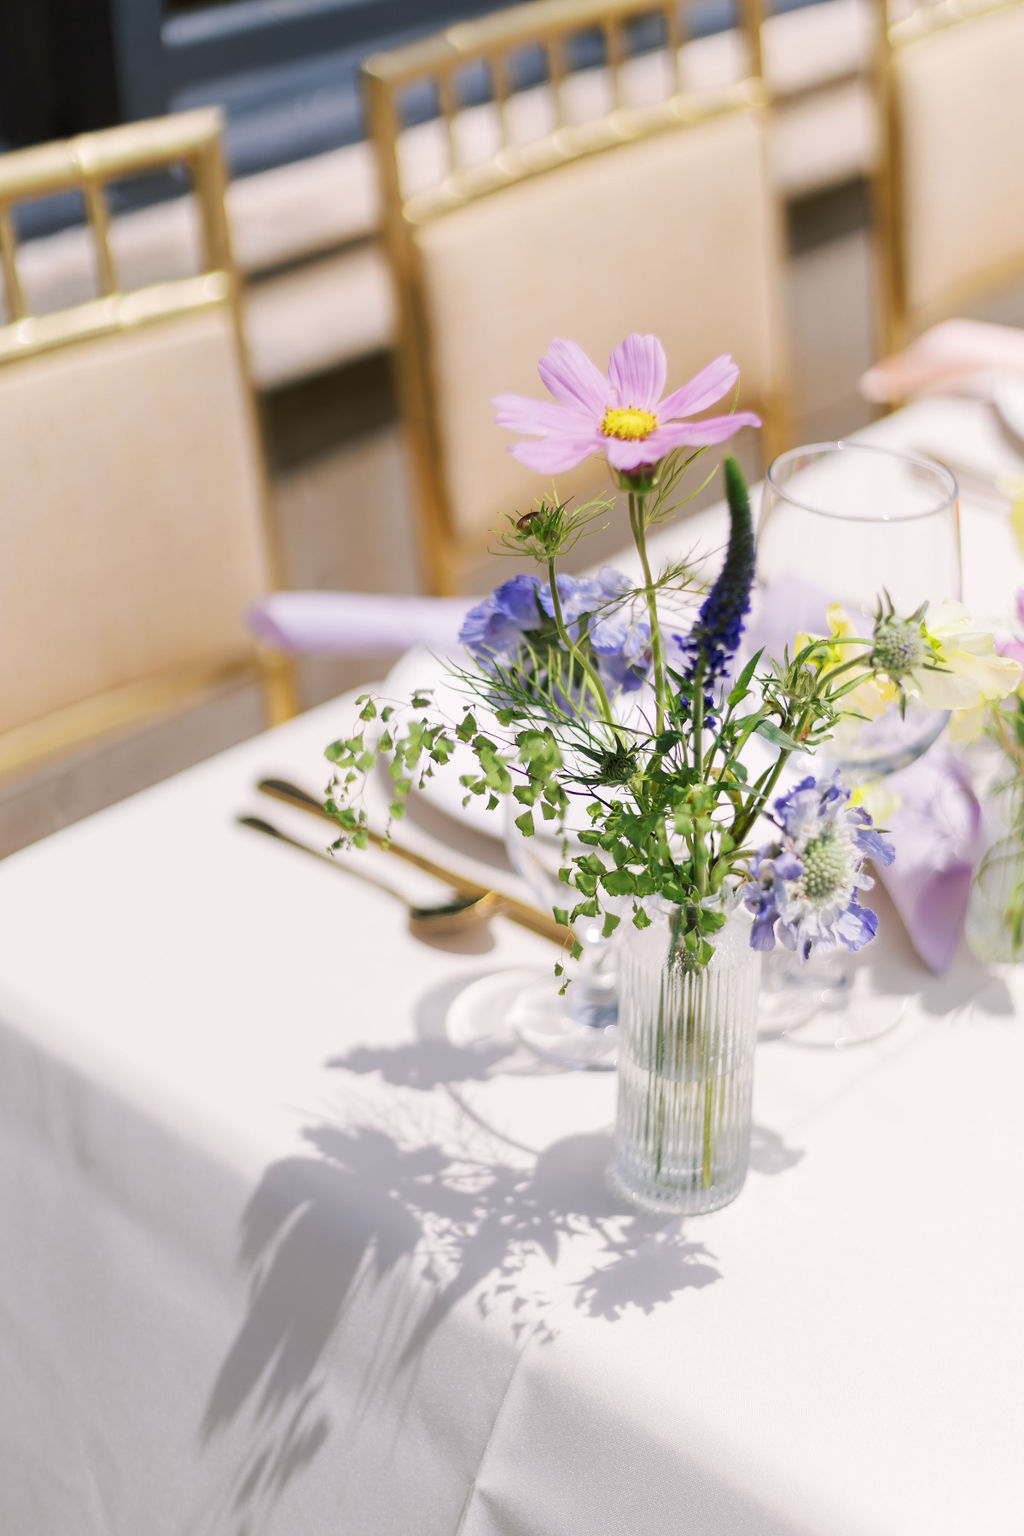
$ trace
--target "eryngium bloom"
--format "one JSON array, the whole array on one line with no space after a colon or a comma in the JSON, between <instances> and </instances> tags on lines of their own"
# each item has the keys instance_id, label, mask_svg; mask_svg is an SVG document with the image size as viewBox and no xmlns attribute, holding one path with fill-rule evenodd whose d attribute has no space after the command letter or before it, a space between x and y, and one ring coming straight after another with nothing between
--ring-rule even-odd
<instances>
[{"instance_id":1,"label":"eryngium bloom","mask_svg":"<svg viewBox=\"0 0 1024 1536\"><path fill-rule=\"evenodd\" d=\"M748 879L741 889L745 906L755 915L750 939L754 949L771 950L779 942L805 959L813 952L827 953L842 947L853 953L875 937L878 924L876 913L860 906L859 895L874 884L863 868L865 857L885 866L893 862L894 850L873 827L868 813L850 805L850 794L837 773L819 781L810 775L774 802L772 818L778 829L778 837L760 849L748 867Z\"/></svg>"}]
</instances>

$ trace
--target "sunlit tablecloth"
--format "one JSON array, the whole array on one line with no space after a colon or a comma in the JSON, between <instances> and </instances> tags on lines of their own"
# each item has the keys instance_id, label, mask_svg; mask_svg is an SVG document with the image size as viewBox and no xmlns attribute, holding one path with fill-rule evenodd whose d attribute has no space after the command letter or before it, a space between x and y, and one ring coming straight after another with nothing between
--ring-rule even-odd
<instances>
[{"instance_id":1,"label":"sunlit tablecloth","mask_svg":"<svg viewBox=\"0 0 1024 1536\"><path fill-rule=\"evenodd\" d=\"M836 1054L767 1041L758 1052L752 1173L740 1200L710 1217L669 1223L624 1211L603 1188L615 1096L612 1076L550 1072L511 1046L464 1044L474 1005L492 1006L505 971L551 964L545 942L497 920L491 950L439 949L409 937L401 904L374 880L426 899L437 886L370 852L346 874L233 824L248 809L317 842L317 826L251 792L258 774L281 772L314 787L326 781L321 749L352 720L344 698L53 837L0 864L0 1530L7 1536L336 1536L631 1536L652 1531L723 1536L1019 1536L1024 1498L1024 1135L1024 1031L1015 1014L1024 986L1013 969L983 969L964 955L941 981L923 971L894 922L858 971L857 983L902 1022L878 1043ZM880 424L872 435L972 457L1007 453L978 404L931 402ZM1015 555L997 515L969 517L968 586L988 570L987 602L1016 585ZM451 826L446 857L511 884L498 843ZM438 818L425 815L407 837L437 851Z\"/></svg>"}]
</instances>

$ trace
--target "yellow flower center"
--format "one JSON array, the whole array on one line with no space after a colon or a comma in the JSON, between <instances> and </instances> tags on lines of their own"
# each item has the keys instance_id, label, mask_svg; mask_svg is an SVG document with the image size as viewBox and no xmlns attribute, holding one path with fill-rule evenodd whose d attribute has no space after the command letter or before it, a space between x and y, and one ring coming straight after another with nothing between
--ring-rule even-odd
<instances>
[{"instance_id":1,"label":"yellow flower center","mask_svg":"<svg viewBox=\"0 0 1024 1536\"><path fill-rule=\"evenodd\" d=\"M636 408L632 406L625 408L610 408L606 410L600 430L605 435L623 440L643 440L649 437L658 426L658 419L652 412Z\"/></svg>"}]
</instances>

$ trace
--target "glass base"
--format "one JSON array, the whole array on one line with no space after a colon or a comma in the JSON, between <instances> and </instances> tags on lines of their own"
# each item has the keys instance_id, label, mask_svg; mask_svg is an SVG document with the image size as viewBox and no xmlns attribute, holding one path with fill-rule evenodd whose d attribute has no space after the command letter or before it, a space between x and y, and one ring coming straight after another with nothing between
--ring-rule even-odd
<instances>
[{"instance_id":1,"label":"glass base","mask_svg":"<svg viewBox=\"0 0 1024 1536\"><path fill-rule=\"evenodd\" d=\"M549 975L525 987L517 996L506 1017L506 1021L525 1045L541 1058L569 1068L585 1070L615 1070L618 1049L617 1006L613 1003L600 1006L581 1006L574 1013L568 995L560 996L557 985Z\"/></svg>"},{"instance_id":2,"label":"glass base","mask_svg":"<svg viewBox=\"0 0 1024 1536\"><path fill-rule=\"evenodd\" d=\"M476 981L460 995L457 1005L450 1010L445 1028L452 1043L467 1049L521 1043L538 1057L554 1065L577 1070L613 1070L616 1064L618 1031L613 1021L618 1010L613 1005L602 1010L590 1010L594 1023L582 1023L570 1015L566 997L558 996L558 984L549 970L524 968L496 973Z\"/></svg>"},{"instance_id":3,"label":"glass base","mask_svg":"<svg viewBox=\"0 0 1024 1536\"><path fill-rule=\"evenodd\" d=\"M607 1184L613 1194L628 1201L633 1207L661 1216L690 1216L708 1213L721 1208L735 1200L743 1188L747 1171L746 1164L730 1171L729 1177L704 1185L701 1169L666 1169L664 1182L651 1180L643 1169L630 1167L626 1158L620 1152L607 1171Z\"/></svg>"},{"instance_id":4,"label":"glass base","mask_svg":"<svg viewBox=\"0 0 1024 1536\"><path fill-rule=\"evenodd\" d=\"M908 999L862 993L856 986L854 967L848 954L814 957L803 963L787 950L775 950L765 957L758 1011L758 1039L783 1039L788 1043L814 1049L841 1049L872 1042L889 1033L900 1023L907 1009Z\"/></svg>"}]
</instances>

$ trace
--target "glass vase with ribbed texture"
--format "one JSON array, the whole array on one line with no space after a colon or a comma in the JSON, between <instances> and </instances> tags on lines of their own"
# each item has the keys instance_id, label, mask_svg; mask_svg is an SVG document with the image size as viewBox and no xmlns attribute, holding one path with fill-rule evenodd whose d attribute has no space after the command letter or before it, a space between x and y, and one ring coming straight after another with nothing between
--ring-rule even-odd
<instances>
[{"instance_id":1,"label":"glass vase with ribbed texture","mask_svg":"<svg viewBox=\"0 0 1024 1536\"><path fill-rule=\"evenodd\" d=\"M667 1214L694 1214L714 1210L735 1198L744 1183L748 1164L760 956L750 946L750 917L739 908L715 937L715 955L706 967L692 965L679 910L662 904L647 929L622 924L618 1061L618 1104L611 1179L614 1186L638 1206Z\"/></svg>"},{"instance_id":2,"label":"glass vase with ribbed texture","mask_svg":"<svg viewBox=\"0 0 1024 1536\"><path fill-rule=\"evenodd\" d=\"M997 784L990 787L983 800L981 837L984 850L972 885L965 921L965 934L972 953L983 962L1019 962L1024 959L1024 792L1019 784Z\"/></svg>"}]
</instances>

